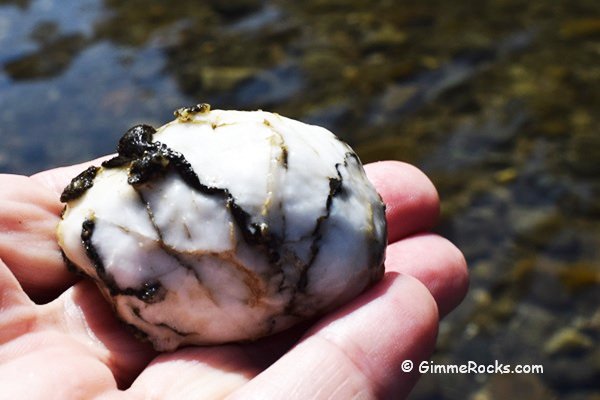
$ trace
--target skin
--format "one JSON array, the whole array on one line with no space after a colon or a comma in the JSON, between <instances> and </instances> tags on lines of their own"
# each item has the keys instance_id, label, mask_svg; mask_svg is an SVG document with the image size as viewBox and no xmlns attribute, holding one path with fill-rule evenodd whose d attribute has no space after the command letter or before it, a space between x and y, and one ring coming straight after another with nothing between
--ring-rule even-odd
<instances>
[{"instance_id":1,"label":"skin","mask_svg":"<svg viewBox=\"0 0 600 400\"><path fill-rule=\"evenodd\" d=\"M385 275L382 281L348 304L325 316L277 335L248 344L233 344L210 347L184 348L171 353L158 354L147 344L139 342L115 319L109 306L92 283L67 272L56 243L55 230L63 206L57 198L68 181L92 163L46 171L33 176L0 175L0 285L0 387L5 398L56 399L219 399L398 399L406 397L418 378L416 368L410 373L401 372L400 363L409 358L416 365L429 357L434 349L439 319L458 305L467 291L468 279L465 260L460 251L446 239L428 232L434 225L439 215L439 200L435 188L425 175L414 167L400 162L381 162L366 166L367 173L386 203L389 234Z\"/></svg>"}]
</instances>

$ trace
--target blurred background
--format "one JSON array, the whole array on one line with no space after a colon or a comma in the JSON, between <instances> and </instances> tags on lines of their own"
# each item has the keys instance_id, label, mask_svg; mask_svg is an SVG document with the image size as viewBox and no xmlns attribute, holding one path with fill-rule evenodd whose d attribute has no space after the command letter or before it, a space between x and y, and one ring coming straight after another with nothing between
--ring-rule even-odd
<instances>
[{"instance_id":1,"label":"blurred background","mask_svg":"<svg viewBox=\"0 0 600 400\"><path fill-rule=\"evenodd\" d=\"M214 108L265 109L329 128L351 144L365 163L388 158L412 162L425 171L438 187L442 200L442 219L438 230L461 248L469 261L472 282L470 292L463 304L442 323L433 360L436 364L462 364L470 360L482 364L540 364L544 374L522 375L481 374L461 375L425 374L410 399L600 399L600 0L549 1L531 0L438 1L246 0L165 1L147 0L0 0L0 172L25 174L82 161L112 152L119 137L132 125L143 122L157 126L171 120L174 108L208 101Z\"/></svg>"}]
</instances>

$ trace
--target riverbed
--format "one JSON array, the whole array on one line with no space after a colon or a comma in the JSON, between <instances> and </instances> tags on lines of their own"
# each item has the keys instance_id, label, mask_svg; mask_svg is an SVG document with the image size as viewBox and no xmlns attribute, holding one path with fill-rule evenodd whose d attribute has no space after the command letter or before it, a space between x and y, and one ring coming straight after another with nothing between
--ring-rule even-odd
<instances>
[{"instance_id":1,"label":"riverbed","mask_svg":"<svg viewBox=\"0 0 600 400\"><path fill-rule=\"evenodd\" d=\"M586 0L563 2L511 0L459 1L343 1L339 0L279 1L177 1L176 6L160 1L116 1L0 0L0 172L30 174L40 170L75 163L113 152L116 141L130 126L142 122L157 126L169 121L175 108L207 101L215 108L264 109L327 127L351 144L365 163L390 158L415 164L429 175L440 192L443 213L437 230L463 250L470 267L471 288L463 304L442 322L433 364L477 364L543 365L543 373L510 375L491 373L461 374L425 374L411 395L411 399L577 399L600 398L600 128L600 1Z\"/></svg>"}]
</instances>

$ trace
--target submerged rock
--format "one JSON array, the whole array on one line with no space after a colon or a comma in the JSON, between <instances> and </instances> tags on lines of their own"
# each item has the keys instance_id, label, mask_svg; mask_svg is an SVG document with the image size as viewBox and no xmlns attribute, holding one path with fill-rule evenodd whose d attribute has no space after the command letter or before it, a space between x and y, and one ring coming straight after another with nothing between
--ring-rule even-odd
<instances>
[{"instance_id":1,"label":"submerged rock","mask_svg":"<svg viewBox=\"0 0 600 400\"><path fill-rule=\"evenodd\" d=\"M304 319L323 313L348 301L382 277L386 237L384 206L379 196L367 179L359 159L350 147L327 130L263 111L249 112L214 110L205 104L176 111L177 119L157 129L142 124L131 128L119 142L117 156L80 174L64 191L61 200L67 203L58 231L59 243L66 257L79 270L93 279L124 322L134 327L159 350L171 350L186 344L213 344L254 339L280 331Z\"/></svg>"}]
</instances>

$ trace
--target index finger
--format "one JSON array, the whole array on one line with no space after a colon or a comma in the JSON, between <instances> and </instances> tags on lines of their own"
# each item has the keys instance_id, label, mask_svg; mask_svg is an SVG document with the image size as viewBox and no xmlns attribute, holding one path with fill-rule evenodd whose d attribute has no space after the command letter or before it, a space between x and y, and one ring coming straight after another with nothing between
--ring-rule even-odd
<instances>
[{"instance_id":1,"label":"index finger","mask_svg":"<svg viewBox=\"0 0 600 400\"><path fill-rule=\"evenodd\" d=\"M0 192L0 258L18 281L24 292L35 302L44 303L57 297L77 280L75 275L67 271L56 240L56 228L63 205L59 200L60 194L71 179L92 163L98 165L104 159L99 159L87 163L46 171L30 177L5 174L0 175L0 184L5 189Z\"/></svg>"}]
</instances>

